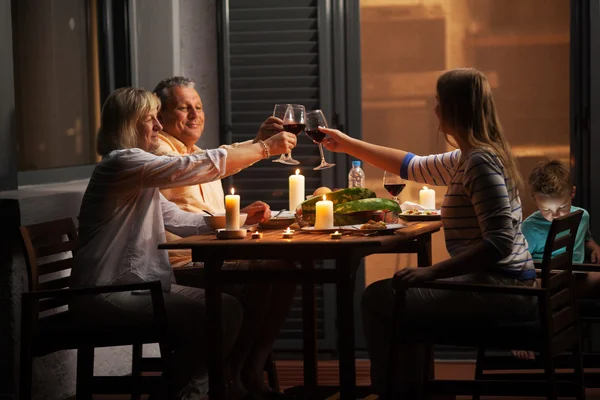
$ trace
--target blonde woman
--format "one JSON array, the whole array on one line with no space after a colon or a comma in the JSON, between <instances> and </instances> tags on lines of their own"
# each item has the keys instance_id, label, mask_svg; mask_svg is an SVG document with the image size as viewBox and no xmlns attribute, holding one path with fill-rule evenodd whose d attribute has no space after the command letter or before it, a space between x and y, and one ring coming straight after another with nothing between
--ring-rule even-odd
<instances>
[{"instance_id":1,"label":"blonde woman","mask_svg":"<svg viewBox=\"0 0 600 400\"><path fill-rule=\"evenodd\" d=\"M417 182L448 187L441 210L447 248L451 258L427 268L407 268L395 273L402 281L411 282L445 278L450 280L498 285L535 285L535 271L527 243L521 231L522 211L519 193L521 179L498 119L490 86L485 75L474 69L466 68L447 71L438 78L435 112L439 121L439 128L450 142L458 149L451 152L421 157L408 152L375 145L351 138L337 130L320 129L329 136L322 142L329 150L348 153L377 167ZM529 319L535 317L535 304L531 297L503 296L412 288L408 290L406 316L409 322L437 322L439 329L464 321L483 321L491 319ZM374 389L383 396L388 359L394 295L390 279L373 283L367 288L362 299L363 324L372 366L371 376ZM406 399L413 398L420 382L418 361L424 354L420 346L410 346L401 357L401 390Z\"/></svg>"},{"instance_id":2,"label":"blonde woman","mask_svg":"<svg viewBox=\"0 0 600 400\"><path fill-rule=\"evenodd\" d=\"M203 290L173 284L173 274L166 251L157 250L158 244L165 241L165 229L183 237L209 231L201 215L185 212L162 196L158 188L198 184L222 178L229 171L236 171L270 155L286 154L295 146L296 138L292 133L282 132L254 145L231 149L217 149L179 157L157 156L150 153L158 146L158 132L163 128L156 117L161 103L154 94L140 89L123 88L111 93L103 107L97 145L98 152L103 158L95 168L83 198L79 218L79 241L74 258L75 264L71 276L71 287L106 285L160 280L163 288L171 341L175 351L173 372L175 392L170 395L169 399L201 399L199 389L194 384L194 379L205 373L205 299ZM92 322L119 324L145 324L152 318L151 298L148 293L126 292L102 295L72 303L70 308L82 318ZM224 293L223 298L224 344L226 353L235 341L242 319L242 309L237 300ZM230 396L235 400L245 396Z\"/></svg>"}]
</instances>

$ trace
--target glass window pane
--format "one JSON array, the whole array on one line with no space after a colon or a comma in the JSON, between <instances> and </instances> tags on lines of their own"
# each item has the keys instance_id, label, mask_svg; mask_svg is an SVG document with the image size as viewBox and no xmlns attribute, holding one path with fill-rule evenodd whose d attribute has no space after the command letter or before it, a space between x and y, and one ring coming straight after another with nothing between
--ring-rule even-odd
<instances>
[{"instance_id":1,"label":"glass window pane","mask_svg":"<svg viewBox=\"0 0 600 400\"><path fill-rule=\"evenodd\" d=\"M94 136L97 110L91 107L98 107L95 98L99 89L89 61L94 59L93 49L88 44L87 6L95 1L67 0L20 0L12 2L16 110L19 162L19 170L23 171L88 164L95 162Z\"/></svg>"},{"instance_id":2,"label":"glass window pane","mask_svg":"<svg viewBox=\"0 0 600 400\"><path fill-rule=\"evenodd\" d=\"M474 67L484 72L491 82L500 120L520 166L520 172L526 180L534 164L547 156L569 162L569 56L570 2L563 0L361 0L361 35L363 107L363 138L368 141L425 155L451 149L437 130L437 120L434 114L436 80L442 71L458 67ZM367 259L367 283L387 277L400 265L416 265L416 257L383 255ZM366 165L367 185L382 197L389 196L382 186L382 171ZM442 234L434 237L434 262L447 257ZM401 193L401 201L418 201L419 184L411 184ZM526 186L521 195L526 217L536 209ZM436 187L438 207L446 188Z\"/></svg>"}]
</instances>

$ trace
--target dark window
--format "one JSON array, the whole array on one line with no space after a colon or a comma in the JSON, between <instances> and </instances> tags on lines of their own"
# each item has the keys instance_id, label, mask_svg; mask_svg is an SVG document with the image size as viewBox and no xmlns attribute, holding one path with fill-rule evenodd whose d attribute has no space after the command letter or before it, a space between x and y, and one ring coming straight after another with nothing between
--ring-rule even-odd
<instances>
[{"instance_id":1,"label":"dark window","mask_svg":"<svg viewBox=\"0 0 600 400\"><path fill-rule=\"evenodd\" d=\"M15 104L19 171L34 171L94 164L97 160L95 148L95 137L99 124L101 103L114 88L130 84L127 2L113 2L109 0L12 0L12 16Z\"/></svg>"}]
</instances>

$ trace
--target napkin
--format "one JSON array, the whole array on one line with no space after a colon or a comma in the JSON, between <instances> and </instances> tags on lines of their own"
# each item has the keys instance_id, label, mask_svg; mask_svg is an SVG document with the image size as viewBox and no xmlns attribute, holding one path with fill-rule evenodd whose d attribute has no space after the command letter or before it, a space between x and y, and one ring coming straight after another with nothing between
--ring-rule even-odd
<instances>
[{"instance_id":1,"label":"napkin","mask_svg":"<svg viewBox=\"0 0 600 400\"><path fill-rule=\"evenodd\" d=\"M424 210L426 209L422 206L420 204L408 201L406 201L400 205L402 212L405 212L411 210Z\"/></svg>"}]
</instances>

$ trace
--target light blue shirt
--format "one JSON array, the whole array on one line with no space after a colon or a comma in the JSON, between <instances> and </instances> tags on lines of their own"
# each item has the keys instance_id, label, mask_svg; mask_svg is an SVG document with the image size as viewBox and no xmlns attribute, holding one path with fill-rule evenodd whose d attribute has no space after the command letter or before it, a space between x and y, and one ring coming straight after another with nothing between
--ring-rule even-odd
<instances>
[{"instance_id":1,"label":"light blue shirt","mask_svg":"<svg viewBox=\"0 0 600 400\"><path fill-rule=\"evenodd\" d=\"M529 250L534 260L542 260L546 241L550 230L551 222L547 221L542 215L540 211L536 211L525 220L522 225L522 230L529 245ZM582 218L576 236L573 254L573 263L583 263L585 259L585 242L591 239L589 224L590 217L587 211L579 207L571 206L571 212L583 210ZM564 248L556 251L554 255L562 253L566 250Z\"/></svg>"}]
</instances>

